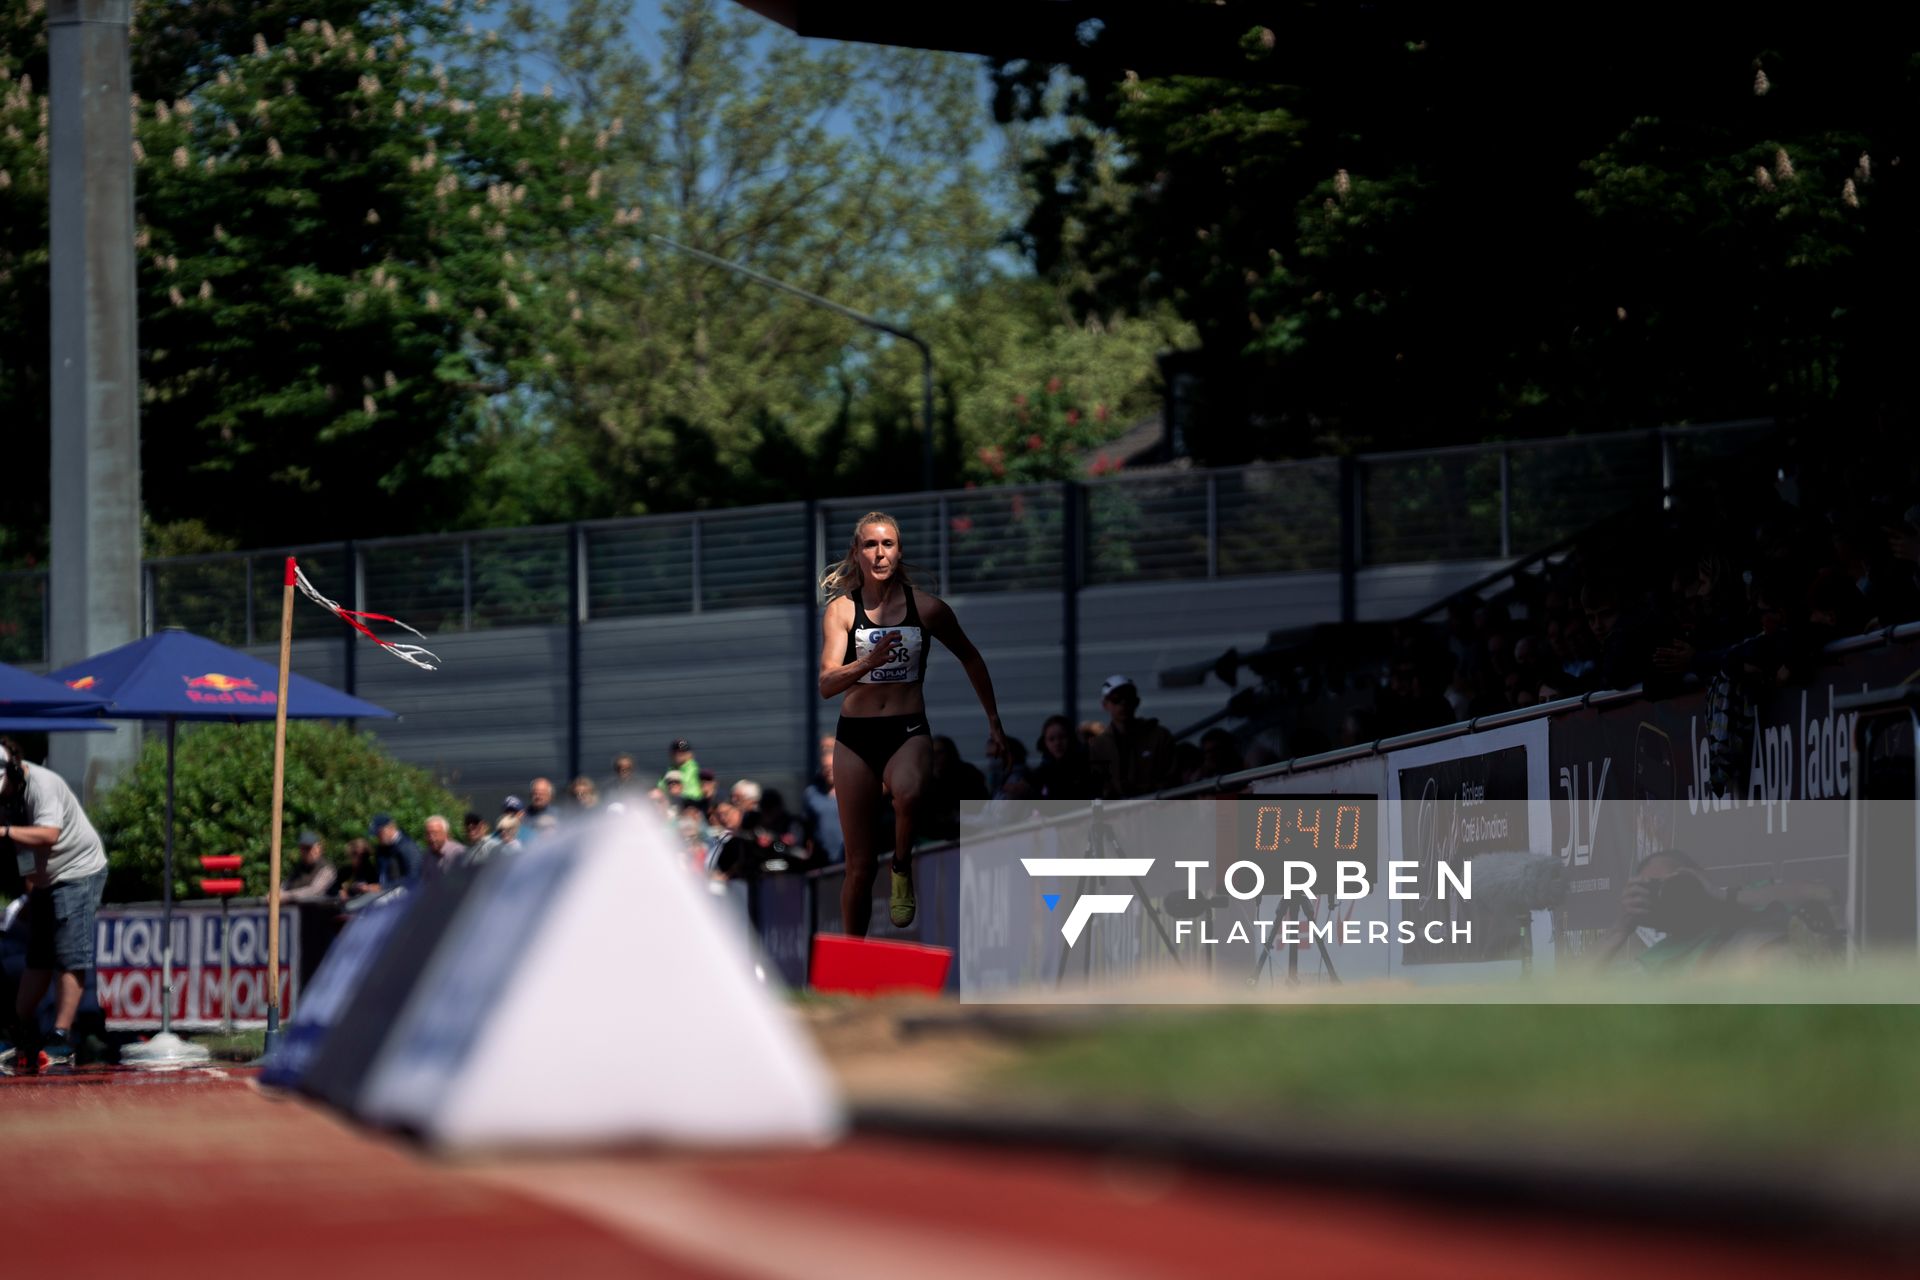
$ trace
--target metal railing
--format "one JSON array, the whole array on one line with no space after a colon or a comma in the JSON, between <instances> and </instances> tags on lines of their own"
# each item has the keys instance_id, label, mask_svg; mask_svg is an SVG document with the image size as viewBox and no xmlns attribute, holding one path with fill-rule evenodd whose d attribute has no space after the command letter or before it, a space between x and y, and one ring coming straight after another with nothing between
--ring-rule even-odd
<instances>
[{"instance_id":1,"label":"metal railing","mask_svg":"<svg viewBox=\"0 0 1920 1280\"><path fill-rule=\"evenodd\" d=\"M282 557L298 553L316 584L351 607L366 601L403 602L408 620L430 634L799 603L817 562L834 557L858 515L877 508L896 516L909 557L941 594L1073 590L1114 584L1311 571L1346 573L1370 565L1506 558L1562 539L1748 446L1773 427L1767 420L1734 423L1244 466L1117 476L1088 482L850 498L514 529L403 537L159 559L143 565L147 629L176 624L229 644L262 643L273 634ZM0 573L0 660L33 663L46 658L45 573ZM296 612L297 635L326 633L324 614Z\"/></svg>"}]
</instances>

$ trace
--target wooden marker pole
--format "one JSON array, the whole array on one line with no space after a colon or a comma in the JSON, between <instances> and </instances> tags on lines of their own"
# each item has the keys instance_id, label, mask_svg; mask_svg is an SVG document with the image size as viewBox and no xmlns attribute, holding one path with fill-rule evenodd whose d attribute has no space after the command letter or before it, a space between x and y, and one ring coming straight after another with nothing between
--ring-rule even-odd
<instances>
[{"instance_id":1,"label":"wooden marker pole","mask_svg":"<svg viewBox=\"0 0 1920 1280\"><path fill-rule=\"evenodd\" d=\"M285 563L276 709L271 813L268 942L268 980L267 1046L270 1051L278 1039L280 1016L280 897L285 758L291 638L296 568L295 558L287 557Z\"/></svg>"}]
</instances>

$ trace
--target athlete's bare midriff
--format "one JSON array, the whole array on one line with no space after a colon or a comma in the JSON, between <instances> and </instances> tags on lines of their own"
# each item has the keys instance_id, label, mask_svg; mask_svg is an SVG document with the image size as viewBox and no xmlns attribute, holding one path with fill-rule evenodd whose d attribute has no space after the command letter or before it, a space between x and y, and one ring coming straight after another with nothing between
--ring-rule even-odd
<instances>
[{"instance_id":1,"label":"athlete's bare midriff","mask_svg":"<svg viewBox=\"0 0 1920 1280\"><path fill-rule=\"evenodd\" d=\"M854 718L915 714L925 712L925 703L921 685L915 684L907 687L892 686L855 685L844 694L840 706L841 714Z\"/></svg>"}]
</instances>

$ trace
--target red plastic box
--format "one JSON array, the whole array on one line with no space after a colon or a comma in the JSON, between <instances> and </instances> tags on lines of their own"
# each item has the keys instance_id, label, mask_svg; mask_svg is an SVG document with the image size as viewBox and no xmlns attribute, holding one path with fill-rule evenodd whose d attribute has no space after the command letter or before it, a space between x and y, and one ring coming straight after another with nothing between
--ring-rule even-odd
<instances>
[{"instance_id":1,"label":"red plastic box","mask_svg":"<svg viewBox=\"0 0 1920 1280\"><path fill-rule=\"evenodd\" d=\"M902 942L871 940L834 935L818 935L813 941L809 984L816 991L871 995L895 992L919 992L937 994L943 991L954 955L950 949Z\"/></svg>"}]
</instances>

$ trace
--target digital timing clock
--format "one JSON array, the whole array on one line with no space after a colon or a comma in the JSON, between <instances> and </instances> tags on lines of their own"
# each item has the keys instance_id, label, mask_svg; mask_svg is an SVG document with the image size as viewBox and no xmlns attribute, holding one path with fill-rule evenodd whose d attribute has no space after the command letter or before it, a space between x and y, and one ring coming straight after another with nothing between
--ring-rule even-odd
<instances>
[{"instance_id":1,"label":"digital timing clock","mask_svg":"<svg viewBox=\"0 0 1920 1280\"><path fill-rule=\"evenodd\" d=\"M1347 794L1319 796L1274 795L1237 797L1220 801L1227 809L1218 822L1219 866L1246 859L1265 865L1286 861L1312 863L1321 883L1332 885L1338 861L1363 862L1370 878L1376 876L1378 803L1376 796Z\"/></svg>"}]
</instances>

